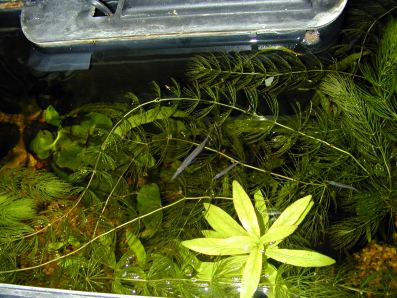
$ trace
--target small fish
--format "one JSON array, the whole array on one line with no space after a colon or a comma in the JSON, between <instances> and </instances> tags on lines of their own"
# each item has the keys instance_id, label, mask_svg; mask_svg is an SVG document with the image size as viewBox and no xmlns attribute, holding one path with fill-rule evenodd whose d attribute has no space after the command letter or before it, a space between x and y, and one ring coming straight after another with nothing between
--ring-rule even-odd
<instances>
[{"instance_id":1,"label":"small fish","mask_svg":"<svg viewBox=\"0 0 397 298\"><path fill-rule=\"evenodd\" d=\"M192 162L197 156L204 148L209 138L209 136L207 136L203 141L202 143L201 143L189 154L178 168L172 177L171 180L172 181L184 171Z\"/></svg>"},{"instance_id":2,"label":"small fish","mask_svg":"<svg viewBox=\"0 0 397 298\"><path fill-rule=\"evenodd\" d=\"M333 186L341 188L348 189L356 191L359 191L356 188L350 185L348 185L340 183L333 181L326 181L328 184Z\"/></svg>"},{"instance_id":3,"label":"small fish","mask_svg":"<svg viewBox=\"0 0 397 298\"><path fill-rule=\"evenodd\" d=\"M225 175L231 170L238 164L238 162L234 162L234 163L230 165L226 168L214 176L213 180L216 180L224 176Z\"/></svg>"}]
</instances>

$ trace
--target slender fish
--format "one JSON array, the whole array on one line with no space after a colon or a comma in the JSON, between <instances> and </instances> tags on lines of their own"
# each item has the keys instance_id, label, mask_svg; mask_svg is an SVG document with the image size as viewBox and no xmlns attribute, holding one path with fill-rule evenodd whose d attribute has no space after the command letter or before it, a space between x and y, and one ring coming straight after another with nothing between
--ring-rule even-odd
<instances>
[{"instance_id":1,"label":"slender fish","mask_svg":"<svg viewBox=\"0 0 397 298\"><path fill-rule=\"evenodd\" d=\"M231 170L238 164L238 162L234 162L234 163L230 165L226 168L214 176L213 180L216 180L224 176L225 175Z\"/></svg>"},{"instance_id":2,"label":"slender fish","mask_svg":"<svg viewBox=\"0 0 397 298\"><path fill-rule=\"evenodd\" d=\"M348 185L340 183L333 181L325 181L329 184L333 186L341 188L348 189L356 191L359 191L356 188L350 185Z\"/></svg>"},{"instance_id":3,"label":"slender fish","mask_svg":"<svg viewBox=\"0 0 397 298\"><path fill-rule=\"evenodd\" d=\"M202 143L201 143L189 154L178 168L172 177L171 180L172 181L184 171L192 162L197 156L204 148L209 138L209 136L207 136L203 141Z\"/></svg>"}]
</instances>

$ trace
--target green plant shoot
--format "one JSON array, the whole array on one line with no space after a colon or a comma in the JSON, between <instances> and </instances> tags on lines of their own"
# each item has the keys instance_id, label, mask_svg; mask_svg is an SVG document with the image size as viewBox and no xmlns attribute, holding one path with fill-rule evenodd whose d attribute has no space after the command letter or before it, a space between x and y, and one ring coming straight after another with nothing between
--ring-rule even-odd
<instances>
[{"instance_id":1,"label":"green plant shoot","mask_svg":"<svg viewBox=\"0 0 397 298\"><path fill-rule=\"evenodd\" d=\"M284 211L270 227L264 198L259 191L255 194L256 206L261 208L256 212L249 197L238 182L233 181L233 204L241 225L236 222L232 217L220 208L214 205L206 203L204 205L206 212L204 216L207 221L214 230L202 232L207 238L199 238L181 242L185 247L200 253L215 256L248 255L242 271L242 288L240 294L240 298L248 298L253 296L260 282L262 269L267 258L271 258L282 263L305 267L314 267L327 266L336 262L331 258L313 251L284 249L278 248L278 244L296 230L314 204L310 195L302 198L287 207Z\"/></svg>"}]
</instances>

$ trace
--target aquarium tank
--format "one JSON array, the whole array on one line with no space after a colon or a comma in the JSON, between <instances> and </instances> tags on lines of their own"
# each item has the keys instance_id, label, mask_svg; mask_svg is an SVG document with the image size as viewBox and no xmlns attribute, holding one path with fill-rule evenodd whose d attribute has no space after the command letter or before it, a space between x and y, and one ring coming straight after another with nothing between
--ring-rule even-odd
<instances>
[{"instance_id":1,"label":"aquarium tank","mask_svg":"<svg viewBox=\"0 0 397 298\"><path fill-rule=\"evenodd\" d=\"M0 0L0 297L292 297L397 297L397 0L308 0L226 1L32 0L26 1Z\"/></svg>"}]
</instances>

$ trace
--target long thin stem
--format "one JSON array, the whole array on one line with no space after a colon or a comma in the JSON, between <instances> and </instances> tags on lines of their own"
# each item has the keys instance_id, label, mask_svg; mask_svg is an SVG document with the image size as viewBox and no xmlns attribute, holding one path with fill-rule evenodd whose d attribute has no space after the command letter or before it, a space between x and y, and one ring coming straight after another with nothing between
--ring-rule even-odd
<instances>
[{"instance_id":1,"label":"long thin stem","mask_svg":"<svg viewBox=\"0 0 397 298\"><path fill-rule=\"evenodd\" d=\"M323 140L304 133L300 131L298 131L294 129L277 122L275 122L275 125L294 132L300 135L311 139L321 143L344 154L345 154L352 158L369 176L370 174L366 168L359 162L357 158L352 155L351 153Z\"/></svg>"},{"instance_id":2,"label":"long thin stem","mask_svg":"<svg viewBox=\"0 0 397 298\"><path fill-rule=\"evenodd\" d=\"M323 184L314 183L301 181L293 178L276 173L267 170L254 166L248 164L240 161L239 160L211 147L205 146L204 149L218 154L219 155L227 159L233 163L238 163L236 164L246 168L250 168L250 169L264 173L267 173L275 177L281 178L282 179L296 182L301 184L317 186L323 186ZM172 137L168 139L176 140L182 142L198 145L198 143L192 141L176 138L172 138Z\"/></svg>"}]
</instances>

